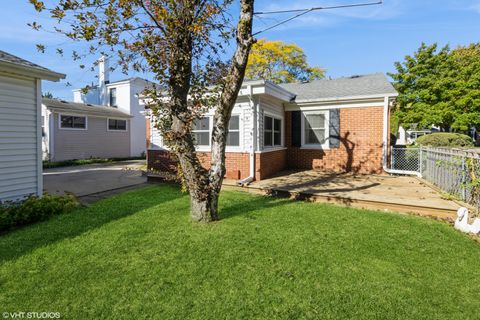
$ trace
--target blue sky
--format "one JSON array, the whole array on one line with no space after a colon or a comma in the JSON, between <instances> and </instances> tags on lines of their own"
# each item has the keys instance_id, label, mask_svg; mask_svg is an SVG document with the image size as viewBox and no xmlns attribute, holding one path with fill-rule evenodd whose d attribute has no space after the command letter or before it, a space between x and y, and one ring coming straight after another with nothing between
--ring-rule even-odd
<instances>
[{"instance_id":1,"label":"blue sky","mask_svg":"<svg viewBox=\"0 0 480 320\"><path fill-rule=\"evenodd\" d=\"M442 45L449 44L453 47L480 41L480 0L385 0L382 6L314 12L258 36L297 44L305 50L311 65L318 65L326 69L328 77L335 77L378 72L389 72L394 71L393 63L416 50L422 41L428 43L437 42ZM45 15L39 15L26 0L3 1L0 13L0 37L1 49L59 72L67 74L67 79L60 83L43 82L44 91L52 92L55 96L65 99L72 99L72 88L81 87L92 82L96 82L95 73L82 69L68 57L63 58L54 53L54 48L59 45L68 50L82 48L82 44L68 41L55 34L33 31L25 24L36 20L45 26L52 23ZM278 1L256 0L256 11L304 8L337 4L355 3L355 0L307 0L303 1L283 0ZM255 29L260 30L289 16L287 14L255 19ZM37 43L47 44L47 52L43 54L38 53L35 47ZM126 77L121 74L113 74L111 81ZM66 87L66 81L71 83L73 87ZM129 76L144 76L133 73Z\"/></svg>"}]
</instances>

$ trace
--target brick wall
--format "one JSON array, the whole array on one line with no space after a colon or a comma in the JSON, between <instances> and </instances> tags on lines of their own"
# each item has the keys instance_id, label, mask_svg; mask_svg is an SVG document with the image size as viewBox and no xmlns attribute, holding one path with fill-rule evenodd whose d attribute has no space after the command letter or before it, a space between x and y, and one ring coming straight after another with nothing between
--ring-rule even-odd
<instances>
[{"instance_id":1,"label":"brick wall","mask_svg":"<svg viewBox=\"0 0 480 320\"><path fill-rule=\"evenodd\" d=\"M286 146L288 147L287 156L289 168L308 169L316 169L329 171L342 172L371 173L382 173L383 115L383 107L369 107L367 108L345 108L340 110L340 137L341 141L340 148L324 150L320 149L303 149L292 146L291 137L291 112L286 112Z\"/></svg>"},{"instance_id":2,"label":"brick wall","mask_svg":"<svg viewBox=\"0 0 480 320\"><path fill-rule=\"evenodd\" d=\"M276 173L287 168L287 150L280 150L266 153L258 153L255 155L256 163L255 180L261 180L271 176ZM226 178L238 180L247 178L249 174L250 157L249 153L228 153L227 151L225 164L226 166ZM159 171L175 172L177 164L172 160L168 151L160 150L148 150L148 168ZM207 169L210 168L210 152L198 152L197 155L203 167Z\"/></svg>"},{"instance_id":3,"label":"brick wall","mask_svg":"<svg viewBox=\"0 0 480 320\"><path fill-rule=\"evenodd\" d=\"M238 180L246 178L249 176L249 153L227 153L225 162L226 166L226 179L234 179ZM160 150L148 150L148 169L160 171L175 172L177 164L171 160L170 154L168 151ZM197 152L197 155L203 167L209 169L211 164L210 161L211 160L209 152Z\"/></svg>"},{"instance_id":4,"label":"brick wall","mask_svg":"<svg viewBox=\"0 0 480 320\"><path fill-rule=\"evenodd\" d=\"M287 169L287 150L285 149L283 150L273 151L271 152L257 153L255 159L256 160L255 167L255 180L261 180L267 178L283 170Z\"/></svg>"}]
</instances>

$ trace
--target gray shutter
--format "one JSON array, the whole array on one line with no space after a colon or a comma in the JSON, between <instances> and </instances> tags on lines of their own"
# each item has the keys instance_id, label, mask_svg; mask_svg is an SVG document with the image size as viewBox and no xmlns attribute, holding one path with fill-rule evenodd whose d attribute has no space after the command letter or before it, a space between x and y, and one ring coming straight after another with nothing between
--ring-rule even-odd
<instances>
[{"instance_id":1,"label":"gray shutter","mask_svg":"<svg viewBox=\"0 0 480 320\"><path fill-rule=\"evenodd\" d=\"M291 127L291 136L292 146L295 147L301 147L301 111L293 111L291 115L291 122L292 120Z\"/></svg>"},{"instance_id":2,"label":"gray shutter","mask_svg":"<svg viewBox=\"0 0 480 320\"><path fill-rule=\"evenodd\" d=\"M330 148L339 148L340 146L340 109L333 109L329 111L330 122L329 125L329 136L330 136L329 140Z\"/></svg>"}]
</instances>

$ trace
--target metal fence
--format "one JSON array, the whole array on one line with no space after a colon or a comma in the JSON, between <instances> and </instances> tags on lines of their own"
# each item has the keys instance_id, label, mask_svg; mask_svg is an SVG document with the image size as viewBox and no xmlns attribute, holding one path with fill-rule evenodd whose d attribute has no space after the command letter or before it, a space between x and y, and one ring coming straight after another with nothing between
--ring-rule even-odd
<instances>
[{"instance_id":1,"label":"metal fence","mask_svg":"<svg viewBox=\"0 0 480 320\"><path fill-rule=\"evenodd\" d=\"M456 149L418 148L399 148L393 147L391 150L391 168L398 171L408 173L416 172L420 174L422 178L432 183L445 192L463 201L480 208L480 153Z\"/></svg>"}]
</instances>

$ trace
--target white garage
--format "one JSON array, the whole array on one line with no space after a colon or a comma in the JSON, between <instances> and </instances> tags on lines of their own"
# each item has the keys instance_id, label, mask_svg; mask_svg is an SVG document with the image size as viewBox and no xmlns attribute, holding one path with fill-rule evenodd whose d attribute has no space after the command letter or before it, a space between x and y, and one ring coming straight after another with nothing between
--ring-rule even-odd
<instances>
[{"instance_id":1,"label":"white garage","mask_svg":"<svg viewBox=\"0 0 480 320\"><path fill-rule=\"evenodd\" d=\"M43 191L42 174L42 153L41 90L41 80L60 81L65 75L57 73L0 50L0 201L18 200L32 194L41 195Z\"/></svg>"}]
</instances>

